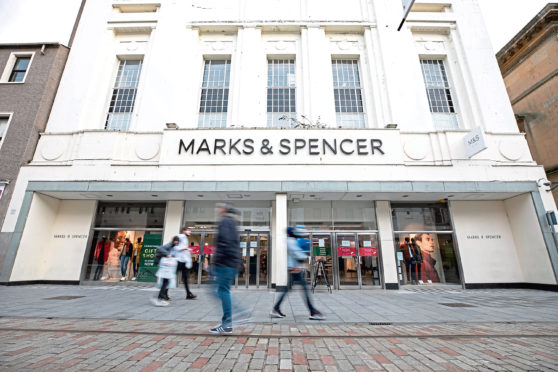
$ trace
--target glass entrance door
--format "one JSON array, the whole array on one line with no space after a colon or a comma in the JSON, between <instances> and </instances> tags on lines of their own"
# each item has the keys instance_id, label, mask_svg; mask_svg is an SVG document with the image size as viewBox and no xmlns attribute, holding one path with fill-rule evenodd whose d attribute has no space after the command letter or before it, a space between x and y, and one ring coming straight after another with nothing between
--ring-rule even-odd
<instances>
[{"instance_id":1,"label":"glass entrance door","mask_svg":"<svg viewBox=\"0 0 558 372\"><path fill-rule=\"evenodd\" d=\"M310 287L319 289L324 286L328 286L336 288L336 285L333 281L333 273L334 269L332 253L332 236L328 233L313 233L310 237L311 242L310 263Z\"/></svg>"},{"instance_id":2,"label":"glass entrance door","mask_svg":"<svg viewBox=\"0 0 558 372\"><path fill-rule=\"evenodd\" d=\"M348 234L338 233L336 236L336 248L338 268L339 285L341 286L345 285L356 286L360 285L360 273L357 252L357 247L356 234Z\"/></svg>"},{"instance_id":3,"label":"glass entrance door","mask_svg":"<svg viewBox=\"0 0 558 372\"><path fill-rule=\"evenodd\" d=\"M205 232L201 234L202 239L201 241L200 254L198 262L198 283L207 284L211 283L213 279L210 273L210 268L214 262L215 242L214 244L216 234L211 232Z\"/></svg>"},{"instance_id":4,"label":"glass entrance door","mask_svg":"<svg viewBox=\"0 0 558 372\"><path fill-rule=\"evenodd\" d=\"M358 251L357 251L360 270L361 286L381 286L380 260L378 242L376 233L372 233L370 234L358 234Z\"/></svg>"},{"instance_id":5,"label":"glass entrance door","mask_svg":"<svg viewBox=\"0 0 558 372\"><path fill-rule=\"evenodd\" d=\"M254 287L259 288L261 284L267 288L268 278L268 264L269 254L268 250L269 234L264 232L249 232L240 234L240 248L242 260L242 265L237 276L235 283L237 287Z\"/></svg>"}]
</instances>

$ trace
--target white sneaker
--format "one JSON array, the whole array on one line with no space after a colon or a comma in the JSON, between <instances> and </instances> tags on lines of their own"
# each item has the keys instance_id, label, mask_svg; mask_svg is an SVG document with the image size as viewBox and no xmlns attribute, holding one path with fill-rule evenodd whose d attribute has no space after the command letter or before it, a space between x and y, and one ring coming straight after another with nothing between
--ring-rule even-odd
<instances>
[{"instance_id":1,"label":"white sneaker","mask_svg":"<svg viewBox=\"0 0 558 372\"><path fill-rule=\"evenodd\" d=\"M167 306L170 304L166 301L155 298L152 298L151 301L151 303L155 306L161 307L162 306Z\"/></svg>"},{"instance_id":2,"label":"white sneaker","mask_svg":"<svg viewBox=\"0 0 558 372\"><path fill-rule=\"evenodd\" d=\"M130 280L135 281L136 279L136 277L132 277L132 279Z\"/></svg>"},{"instance_id":3,"label":"white sneaker","mask_svg":"<svg viewBox=\"0 0 558 372\"><path fill-rule=\"evenodd\" d=\"M432 284L432 280L427 280L428 284Z\"/></svg>"},{"instance_id":4,"label":"white sneaker","mask_svg":"<svg viewBox=\"0 0 558 372\"><path fill-rule=\"evenodd\" d=\"M159 304L158 306L168 306L169 304L170 303L164 300L158 300Z\"/></svg>"},{"instance_id":5,"label":"white sneaker","mask_svg":"<svg viewBox=\"0 0 558 372\"><path fill-rule=\"evenodd\" d=\"M125 277L121 277L120 281L124 281L126 278Z\"/></svg>"},{"instance_id":6,"label":"white sneaker","mask_svg":"<svg viewBox=\"0 0 558 372\"><path fill-rule=\"evenodd\" d=\"M421 285L422 285L425 283L421 280L420 280L417 282Z\"/></svg>"},{"instance_id":7,"label":"white sneaker","mask_svg":"<svg viewBox=\"0 0 558 372\"><path fill-rule=\"evenodd\" d=\"M99 279L101 280L106 280L107 278L108 277L104 276Z\"/></svg>"}]
</instances>

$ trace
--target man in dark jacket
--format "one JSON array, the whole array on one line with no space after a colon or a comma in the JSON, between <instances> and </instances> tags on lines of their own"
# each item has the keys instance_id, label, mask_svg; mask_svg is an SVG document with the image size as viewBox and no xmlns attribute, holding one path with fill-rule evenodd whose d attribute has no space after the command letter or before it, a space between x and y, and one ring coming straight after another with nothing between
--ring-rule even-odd
<instances>
[{"instance_id":1,"label":"man in dark jacket","mask_svg":"<svg viewBox=\"0 0 558 372\"><path fill-rule=\"evenodd\" d=\"M222 303L223 313L221 324L211 329L209 332L219 334L228 334L232 333L232 303L230 290L231 282L233 281L242 262L240 250L240 243L236 220L238 212L234 209L225 204L218 204L218 212L221 217L218 227L216 250L214 258L214 274L216 278L216 293Z\"/></svg>"}]
</instances>

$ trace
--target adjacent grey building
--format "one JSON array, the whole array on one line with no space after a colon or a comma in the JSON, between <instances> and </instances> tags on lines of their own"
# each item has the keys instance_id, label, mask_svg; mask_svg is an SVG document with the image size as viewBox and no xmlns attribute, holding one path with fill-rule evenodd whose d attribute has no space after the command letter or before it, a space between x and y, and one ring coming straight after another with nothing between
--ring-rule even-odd
<instances>
[{"instance_id":1,"label":"adjacent grey building","mask_svg":"<svg viewBox=\"0 0 558 372\"><path fill-rule=\"evenodd\" d=\"M8 207L12 196L13 189L19 173L20 167L27 164L32 159L40 134L45 128L69 52L69 48L58 43L39 43L35 44L0 44L0 206L0 224L2 224L7 214L11 213ZM3 263L9 242L12 236L11 232L1 232L0 237L0 268Z\"/></svg>"}]
</instances>

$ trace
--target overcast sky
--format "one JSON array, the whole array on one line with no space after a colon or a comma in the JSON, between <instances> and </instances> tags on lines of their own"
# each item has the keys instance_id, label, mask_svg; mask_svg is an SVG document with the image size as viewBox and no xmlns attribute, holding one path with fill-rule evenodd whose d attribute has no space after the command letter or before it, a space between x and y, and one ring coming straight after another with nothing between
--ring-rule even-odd
<instances>
[{"instance_id":1,"label":"overcast sky","mask_svg":"<svg viewBox=\"0 0 558 372\"><path fill-rule=\"evenodd\" d=\"M67 45L81 0L0 0L0 13L3 17L0 26L0 43L28 42L55 41ZM490 35L495 54L542 9L548 0L478 0L482 10L487 28Z\"/></svg>"}]
</instances>

